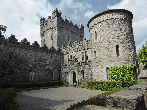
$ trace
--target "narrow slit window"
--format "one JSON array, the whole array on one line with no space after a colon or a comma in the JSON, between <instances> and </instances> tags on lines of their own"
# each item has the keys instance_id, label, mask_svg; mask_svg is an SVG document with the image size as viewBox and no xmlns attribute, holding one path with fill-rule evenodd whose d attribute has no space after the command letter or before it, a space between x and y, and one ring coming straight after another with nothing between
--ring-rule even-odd
<instances>
[{"instance_id":1,"label":"narrow slit window","mask_svg":"<svg viewBox=\"0 0 147 110\"><path fill-rule=\"evenodd\" d=\"M85 77L83 69L81 72L82 73L82 77L84 80Z\"/></svg>"},{"instance_id":2,"label":"narrow slit window","mask_svg":"<svg viewBox=\"0 0 147 110\"><path fill-rule=\"evenodd\" d=\"M109 67L106 67L107 79L108 81L109 79Z\"/></svg>"},{"instance_id":3,"label":"narrow slit window","mask_svg":"<svg viewBox=\"0 0 147 110\"><path fill-rule=\"evenodd\" d=\"M68 37L68 43L69 41L69 35Z\"/></svg>"},{"instance_id":4,"label":"narrow slit window","mask_svg":"<svg viewBox=\"0 0 147 110\"><path fill-rule=\"evenodd\" d=\"M97 40L97 32L95 30L95 40Z\"/></svg>"},{"instance_id":5,"label":"narrow slit window","mask_svg":"<svg viewBox=\"0 0 147 110\"><path fill-rule=\"evenodd\" d=\"M94 57L96 57L96 51L94 51Z\"/></svg>"},{"instance_id":6,"label":"narrow slit window","mask_svg":"<svg viewBox=\"0 0 147 110\"><path fill-rule=\"evenodd\" d=\"M51 40L53 40L53 35L51 35Z\"/></svg>"},{"instance_id":7,"label":"narrow slit window","mask_svg":"<svg viewBox=\"0 0 147 110\"><path fill-rule=\"evenodd\" d=\"M116 45L116 54L118 58L119 55L119 45Z\"/></svg>"},{"instance_id":8,"label":"narrow slit window","mask_svg":"<svg viewBox=\"0 0 147 110\"><path fill-rule=\"evenodd\" d=\"M82 61L84 61L84 52L82 52Z\"/></svg>"}]
</instances>

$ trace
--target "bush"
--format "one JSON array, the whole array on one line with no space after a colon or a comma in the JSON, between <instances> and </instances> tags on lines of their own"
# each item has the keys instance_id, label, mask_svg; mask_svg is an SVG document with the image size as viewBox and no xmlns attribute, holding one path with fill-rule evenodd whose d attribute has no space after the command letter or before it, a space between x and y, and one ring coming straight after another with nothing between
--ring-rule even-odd
<instances>
[{"instance_id":1,"label":"bush","mask_svg":"<svg viewBox=\"0 0 147 110\"><path fill-rule=\"evenodd\" d=\"M116 67L111 67L109 70L109 80L112 81L124 81L122 82L129 81L136 81L135 74L135 66L134 65L128 66L130 65L122 65L124 66Z\"/></svg>"},{"instance_id":2,"label":"bush","mask_svg":"<svg viewBox=\"0 0 147 110\"><path fill-rule=\"evenodd\" d=\"M137 82L132 82L128 81L124 82L116 81L90 81L83 84L79 85L76 86L78 87L90 89L95 90L110 91L112 91L118 88L127 88L133 85L133 84L137 84Z\"/></svg>"},{"instance_id":3,"label":"bush","mask_svg":"<svg viewBox=\"0 0 147 110\"><path fill-rule=\"evenodd\" d=\"M15 94L14 90L6 89L0 89L0 110L16 110L18 106L14 101Z\"/></svg>"}]
</instances>

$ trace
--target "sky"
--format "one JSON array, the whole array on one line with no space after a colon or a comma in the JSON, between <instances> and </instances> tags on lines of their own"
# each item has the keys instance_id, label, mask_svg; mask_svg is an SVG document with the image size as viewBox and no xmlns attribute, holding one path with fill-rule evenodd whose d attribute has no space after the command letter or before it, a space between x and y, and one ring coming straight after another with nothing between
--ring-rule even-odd
<instances>
[{"instance_id":1,"label":"sky","mask_svg":"<svg viewBox=\"0 0 147 110\"><path fill-rule=\"evenodd\" d=\"M109 9L125 9L131 11L133 14L133 31L137 52L147 40L147 0L0 0L0 25L4 25L7 26L7 30L5 34L6 36L10 36L11 34L15 35L20 42L23 38L27 38L29 42L33 43L34 41L38 41L39 45L41 41L40 36L40 18L43 17L48 18L46 17L51 16L51 15L54 9L57 8L62 11L62 17L66 16L66 18L72 20L73 23L78 24L82 23L84 26L84 35L88 40L89 38L89 29L87 28L87 24L90 18L99 13Z\"/></svg>"}]
</instances>

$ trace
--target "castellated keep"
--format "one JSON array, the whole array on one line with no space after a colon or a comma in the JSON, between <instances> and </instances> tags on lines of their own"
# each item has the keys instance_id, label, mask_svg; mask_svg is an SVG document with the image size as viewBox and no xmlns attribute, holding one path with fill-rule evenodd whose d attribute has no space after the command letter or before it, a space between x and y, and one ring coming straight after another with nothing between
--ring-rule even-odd
<instances>
[{"instance_id":1,"label":"castellated keep","mask_svg":"<svg viewBox=\"0 0 147 110\"><path fill-rule=\"evenodd\" d=\"M24 38L20 43L13 34L8 38L4 38L1 34L0 41L0 50L1 56L0 58L1 62L5 61L7 64L7 70L6 74L2 77L2 82L21 82L44 81L63 81L70 86L74 84L83 83L87 81L105 81L109 80L109 68L113 66L130 65L136 65L136 50L133 33L132 23L133 15L130 11L123 9L113 9L105 11L96 15L90 19L87 25L89 29L90 35L90 39L86 40L84 37L84 27L82 24L78 25L73 23L65 17L64 20L61 16L61 10L55 9L52 14L52 16L48 16L48 19L42 18L40 20L40 28L41 46L35 41L32 45Z\"/></svg>"}]
</instances>

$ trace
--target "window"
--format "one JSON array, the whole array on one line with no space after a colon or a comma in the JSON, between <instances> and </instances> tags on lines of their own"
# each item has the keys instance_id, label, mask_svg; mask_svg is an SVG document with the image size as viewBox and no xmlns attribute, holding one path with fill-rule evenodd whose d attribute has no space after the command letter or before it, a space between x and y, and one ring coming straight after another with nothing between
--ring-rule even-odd
<instances>
[{"instance_id":1,"label":"window","mask_svg":"<svg viewBox=\"0 0 147 110\"><path fill-rule=\"evenodd\" d=\"M108 81L109 79L109 67L106 67L107 79Z\"/></svg>"},{"instance_id":2,"label":"window","mask_svg":"<svg viewBox=\"0 0 147 110\"><path fill-rule=\"evenodd\" d=\"M53 40L53 35L51 35L51 40Z\"/></svg>"},{"instance_id":3,"label":"window","mask_svg":"<svg viewBox=\"0 0 147 110\"><path fill-rule=\"evenodd\" d=\"M95 30L95 42L97 39L97 32Z\"/></svg>"},{"instance_id":4,"label":"window","mask_svg":"<svg viewBox=\"0 0 147 110\"><path fill-rule=\"evenodd\" d=\"M82 77L84 80L84 71L82 69L81 74L82 72Z\"/></svg>"},{"instance_id":5,"label":"window","mask_svg":"<svg viewBox=\"0 0 147 110\"><path fill-rule=\"evenodd\" d=\"M10 53L9 54L9 60L13 60L13 52L12 52Z\"/></svg>"},{"instance_id":6,"label":"window","mask_svg":"<svg viewBox=\"0 0 147 110\"><path fill-rule=\"evenodd\" d=\"M69 35L68 37L68 43L69 41Z\"/></svg>"},{"instance_id":7,"label":"window","mask_svg":"<svg viewBox=\"0 0 147 110\"><path fill-rule=\"evenodd\" d=\"M96 57L96 51L94 51L94 57Z\"/></svg>"},{"instance_id":8,"label":"window","mask_svg":"<svg viewBox=\"0 0 147 110\"><path fill-rule=\"evenodd\" d=\"M54 79L54 74L55 73L51 72L51 77L53 81Z\"/></svg>"},{"instance_id":9,"label":"window","mask_svg":"<svg viewBox=\"0 0 147 110\"><path fill-rule=\"evenodd\" d=\"M82 52L82 61L84 61L84 52Z\"/></svg>"},{"instance_id":10,"label":"window","mask_svg":"<svg viewBox=\"0 0 147 110\"><path fill-rule=\"evenodd\" d=\"M116 45L116 54L118 58L119 55L119 45Z\"/></svg>"},{"instance_id":11,"label":"window","mask_svg":"<svg viewBox=\"0 0 147 110\"><path fill-rule=\"evenodd\" d=\"M88 60L87 50L86 52L85 50L85 59Z\"/></svg>"}]
</instances>

